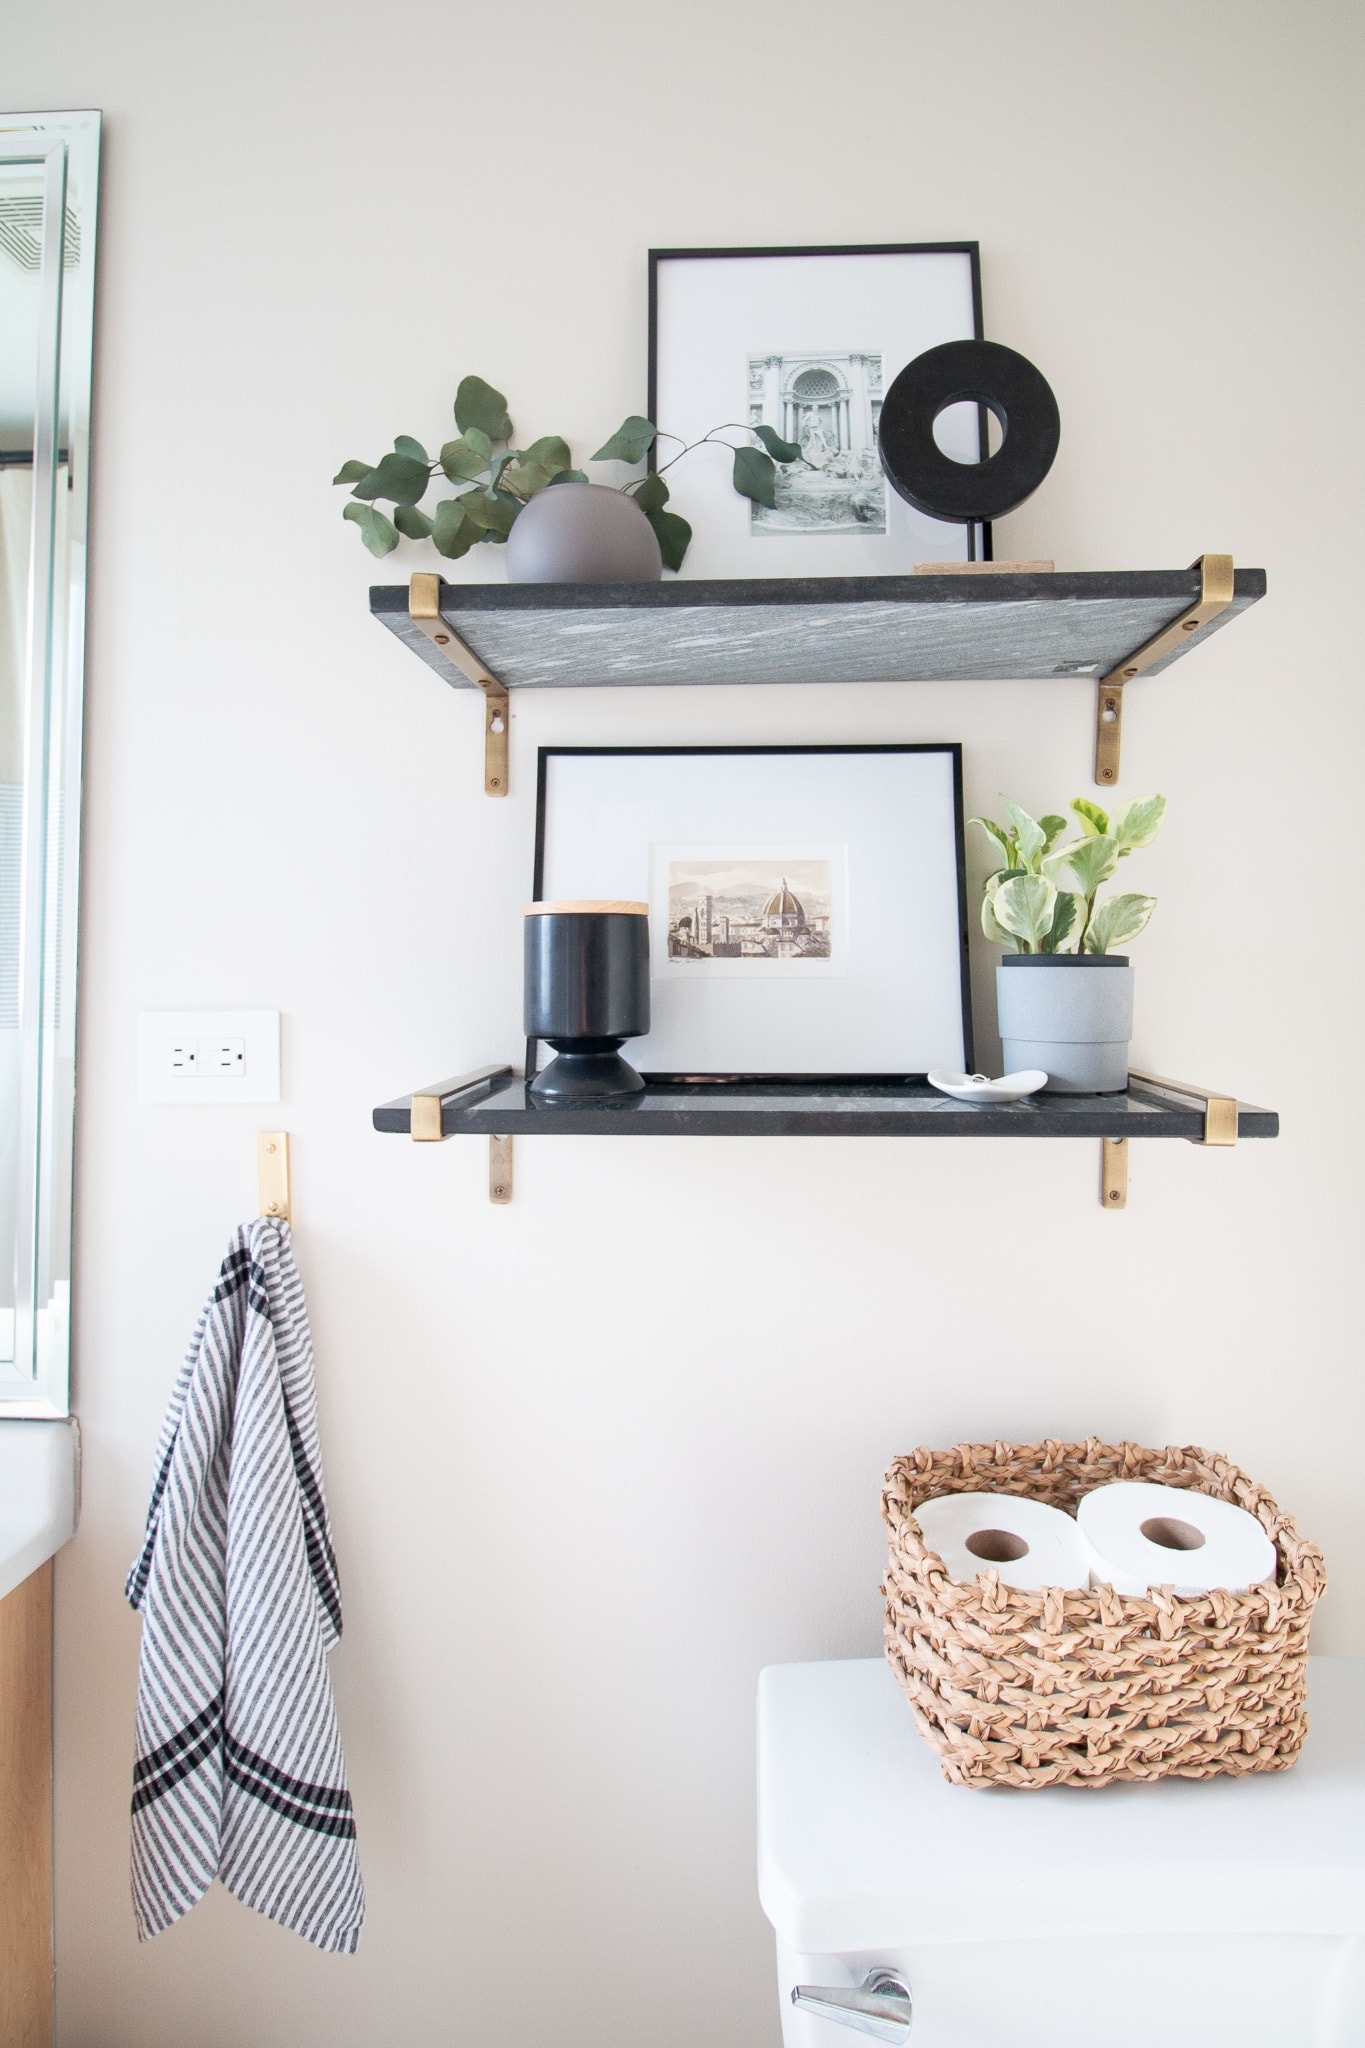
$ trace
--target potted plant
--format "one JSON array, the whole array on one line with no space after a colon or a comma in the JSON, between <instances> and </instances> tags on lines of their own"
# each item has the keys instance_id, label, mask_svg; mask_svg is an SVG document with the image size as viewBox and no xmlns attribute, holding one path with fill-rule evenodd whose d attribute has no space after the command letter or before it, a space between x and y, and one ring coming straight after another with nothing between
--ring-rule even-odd
<instances>
[{"instance_id":1,"label":"potted plant","mask_svg":"<svg viewBox=\"0 0 1365 2048\"><path fill-rule=\"evenodd\" d=\"M434 460L420 442L404 434L377 465L355 458L343 464L333 481L353 487L342 517L355 524L366 547L379 558L396 548L400 536L431 543L445 559L459 559L477 542L507 543L507 574L513 582L653 580L682 564L693 532L688 522L666 509L670 493L662 472L703 444L724 446L733 454L732 481L738 493L768 507L775 503L776 465L807 464L799 446L784 441L765 423L748 428L728 422L680 449L652 473L615 487L594 484L574 465L568 444L558 435L543 436L525 448L511 447L513 431L505 397L479 376L461 380L453 406L458 437L445 443ZM661 436L653 422L633 414L590 459L638 464ZM454 485L454 493L424 512L421 501L435 478ZM721 438L726 430L754 437L737 446ZM392 505L392 516L379 509L378 500Z\"/></svg>"},{"instance_id":2,"label":"potted plant","mask_svg":"<svg viewBox=\"0 0 1365 2048\"><path fill-rule=\"evenodd\" d=\"M1007 798L1008 826L981 817L971 820L989 835L1002 863L986 880L981 922L987 938L1009 949L997 968L998 1019L1006 1071L1041 1067L1053 1092L1119 1092L1127 1086L1134 981L1128 957L1113 950L1139 936L1151 919L1155 898L1124 892L1099 901L1099 892L1133 851L1151 844L1165 815L1166 799L1158 795L1136 799L1112 815L1082 797L1069 806L1080 824L1080 837L1062 845L1070 820L1052 813L1036 820Z\"/></svg>"}]
</instances>

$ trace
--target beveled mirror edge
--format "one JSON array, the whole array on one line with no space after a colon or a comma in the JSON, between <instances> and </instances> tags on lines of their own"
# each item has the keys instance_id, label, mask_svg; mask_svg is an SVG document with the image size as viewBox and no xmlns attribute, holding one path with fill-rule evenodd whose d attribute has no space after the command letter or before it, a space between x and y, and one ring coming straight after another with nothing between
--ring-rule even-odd
<instances>
[{"instance_id":1,"label":"beveled mirror edge","mask_svg":"<svg viewBox=\"0 0 1365 2048\"><path fill-rule=\"evenodd\" d=\"M35 520L31 548L31 601L26 703L42 709L41 721L31 722L25 774L25 845L21 956L24 966L19 1035L20 1088L14 1357L0 1366L0 1412L11 1417L59 1417L70 1413L70 1288L80 827L93 348L102 115L90 109L0 113L0 157L45 158L45 215L51 217L55 189L64 233L59 257L45 240L46 268L56 271L46 302L33 446ZM66 573L59 588L44 577L53 566L57 477L64 431L68 492ZM81 256L73 271L64 261L70 194L78 194ZM41 534L37 518L48 507Z\"/></svg>"}]
</instances>

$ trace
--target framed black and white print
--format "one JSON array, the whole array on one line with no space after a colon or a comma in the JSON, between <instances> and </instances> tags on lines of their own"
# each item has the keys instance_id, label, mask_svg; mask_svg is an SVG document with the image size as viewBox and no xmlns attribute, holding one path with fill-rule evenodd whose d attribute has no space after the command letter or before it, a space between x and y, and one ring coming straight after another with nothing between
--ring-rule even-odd
<instances>
[{"instance_id":1,"label":"framed black and white print","mask_svg":"<svg viewBox=\"0 0 1365 2048\"><path fill-rule=\"evenodd\" d=\"M940 342L983 337L978 245L966 243L796 249L652 250L649 261L649 416L664 435L651 452L651 466L664 467L681 447L722 426L732 446L763 424L802 450L801 462L779 469L775 508L758 505L733 491L730 454L717 444L696 449L667 471L671 508L692 523L693 539L680 574L691 579L909 574L917 562L967 560L990 555L989 528L932 520L901 501L883 477L875 439L883 395L904 365ZM983 409L966 402L942 414L935 433L946 453L973 464L985 455Z\"/></svg>"},{"instance_id":2,"label":"framed black and white print","mask_svg":"<svg viewBox=\"0 0 1365 2048\"><path fill-rule=\"evenodd\" d=\"M533 895L538 900L626 900L649 902L651 1029L625 1049L632 1064L648 1077L911 1077L937 1067L970 1072L973 1062L968 985L960 747L954 744L540 749Z\"/></svg>"}]
</instances>

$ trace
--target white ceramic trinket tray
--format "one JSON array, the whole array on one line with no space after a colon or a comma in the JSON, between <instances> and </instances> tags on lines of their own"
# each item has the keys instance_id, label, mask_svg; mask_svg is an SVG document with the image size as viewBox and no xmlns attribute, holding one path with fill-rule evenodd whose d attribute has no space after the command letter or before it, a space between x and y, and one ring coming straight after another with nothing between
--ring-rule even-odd
<instances>
[{"instance_id":1,"label":"white ceramic trinket tray","mask_svg":"<svg viewBox=\"0 0 1365 2048\"><path fill-rule=\"evenodd\" d=\"M941 1092L964 1101L998 1102L1018 1100L1036 1092L1046 1085L1049 1076L1043 1070L1024 1070L993 1080L983 1075L971 1075L940 1070L928 1072L926 1077L930 1085Z\"/></svg>"}]
</instances>

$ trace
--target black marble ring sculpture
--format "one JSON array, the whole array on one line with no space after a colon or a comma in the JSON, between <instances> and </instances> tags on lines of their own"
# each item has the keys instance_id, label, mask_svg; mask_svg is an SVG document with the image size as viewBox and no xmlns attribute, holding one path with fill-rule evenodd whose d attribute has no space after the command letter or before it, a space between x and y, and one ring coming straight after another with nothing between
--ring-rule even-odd
<instances>
[{"instance_id":1,"label":"black marble ring sculpture","mask_svg":"<svg viewBox=\"0 0 1365 2048\"><path fill-rule=\"evenodd\" d=\"M642 1092L644 1081L618 1053L624 1039L648 1032L650 1020L648 906L644 903L615 901L532 902L525 911L524 1027L528 1038L546 1039L558 1056L529 1083L528 1093L537 1103L553 1105L583 1104Z\"/></svg>"},{"instance_id":2,"label":"black marble ring sculpture","mask_svg":"<svg viewBox=\"0 0 1365 2048\"><path fill-rule=\"evenodd\" d=\"M1022 503L1043 482L1057 454L1061 421L1055 398L1043 375L1025 357L1001 345L979 340L960 340L939 345L916 358L897 375L885 395L878 428L878 448L883 471L897 494L927 517L970 524L1000 517ZM961 463L944 454L934 438L934 421L949 407L964 400L985 406L996 418L1004 438L997 453L978 463Z\"/></svg>"}]
</instances>

